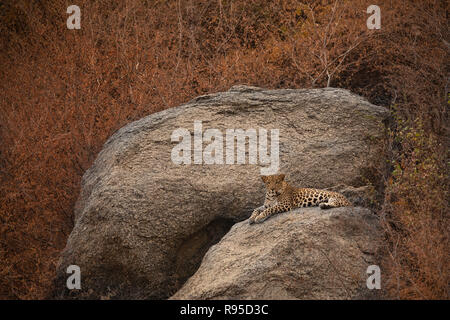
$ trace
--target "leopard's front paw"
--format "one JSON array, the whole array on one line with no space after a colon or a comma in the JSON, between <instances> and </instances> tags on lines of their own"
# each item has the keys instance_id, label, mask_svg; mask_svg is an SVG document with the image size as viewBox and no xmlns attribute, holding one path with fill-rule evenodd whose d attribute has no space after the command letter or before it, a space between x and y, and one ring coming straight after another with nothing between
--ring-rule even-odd
<instances>
[{"instance_id":1,"label":"leopard's front paw","mask_svg":"<svg viewBox=\"0 0 450 320\"><path fill-rule=\"evenodd\" d=\"M252 213L249 219L249 224L253 224L255 222L255 218L260 214L262 210L260 208L256 208Z\"/></svg>"},{"instance_id":2,"label":"leopard's front paw","mask_svg":"<svg viewBox=\"0 0 450 320\"><path fill-rule=\"evenodd\" d=\"M265 216L259 215L254 219L254 223L261 223L267 219L267 217Z\"/></svg>"}]
</instances>

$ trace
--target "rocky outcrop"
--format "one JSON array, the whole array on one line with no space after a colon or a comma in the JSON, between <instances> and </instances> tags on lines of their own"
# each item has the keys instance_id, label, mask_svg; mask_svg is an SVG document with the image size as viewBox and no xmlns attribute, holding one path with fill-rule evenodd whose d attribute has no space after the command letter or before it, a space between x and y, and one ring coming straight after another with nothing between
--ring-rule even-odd
<instances>
[{"instance_id":1,"label":"rocky outcrop","mask_svg":"<svg viewBox=\"0 0 450 320\"><path fill-rule=\"evenodd\" d=\"M246 219L254 208L263 202L264 190L259 175L268 165L261 162L249 163L253 150L246 150L245 164L206 164L199 156L213 142L191 143L191 135L196 136L193 127L201 122L201 132L211 128L215 134L226 134L227 129L253 129L262 137L261 127L268 131L268 153L274 154L272 147L279 143L279 171L287 173L287 180L297 186L323 188L341 185L360 189L365 183L364 171L369 167L379 148L383 130L382 122L387 116L387 110L369 103L360 97L342 89L265 90L253 87L235 86L228 91L199 97L182 106L147 116L120 129L108 140L92 166L83 176L80 196L76 206L74 226L60 260L55 295L63 298L74 295L79 297L98 298L104 296L122 298L166 298L174 294L197 269L205 252L227 232L233 223ZM82 276L82 290L69 292L65 289L66 269L68 265L79 265ZM182 152L175 152L180 146L180 137L183 133L188 135L189 147ZM239 147L230 148L223 138L224 162L228 151L240 151ZM179 155L186 155L191 164L179 163ZM279 139L271 135L277 128ZM264 152L260 147L258 157Z\"/></svg>"},{"instance_id":2,"label":"rocky outcrop","mask_svg":"<svg viewBox=\"0 0 450 320\"><path fill-rule=\"evenodd\" d=\"M366 282L369 275L366 273L368 265L377 264L376 255L381 239L381 234L377 217L367 209L347 207L328 210L316 208L300 209L277 215L258 225L250 225L245 221L235 224L219 243L211 247L205 256L199 269L171 299L367 299L374 298L379 292L367 289Z\"/></svg>"}]
</instances>

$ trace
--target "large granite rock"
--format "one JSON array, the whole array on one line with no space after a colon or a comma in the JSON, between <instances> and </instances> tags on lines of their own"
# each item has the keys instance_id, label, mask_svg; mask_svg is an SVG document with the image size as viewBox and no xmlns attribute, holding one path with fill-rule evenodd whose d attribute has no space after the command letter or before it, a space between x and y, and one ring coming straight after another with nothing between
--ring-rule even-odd
<instances>
[{"instance_id":1,"label":"large granite rock","mask_svg":"<svg viewBox=\"0 0 450 320\"><path fill-rule=\"evenodd\" d=\"M380 293L376 290L369 290L365 283L370 274L366 273L368 265L377 264L377 251L381 242L381 231L377 217L368 210L360 207L345 207L328 210L322 210L316 207L296 210L271 217L262 224L250 225L245 221L235 224L219 243L211 247L205 256L199 269L171 299L366 299L375 298Z\"/></svg>"},{"instance_id":2,"label":"large granite rock","mask_svg":"<svg viewBox=\"0 0 450 320\"><path fill-rule=\"evenodd\" d=\"M55 297L167 298L174 294L197 269L205 252L225 234L233 224L248 217L253 209L264 201L264 189L259 176L264 165L256 164L229 164L177 164L172 161L172 152L179 146L179 140L172 141L172 135L184 128L193 134L195 122L202 121L202 130L217 129L225 135L227 129L263 129L269 130L279 129L279 170L286 173L288 181L297 186L322 188L342 185L356 190L364 185L364 174L379 150L383 129L382 121L389 115L386 109L371 104L362 98L342 89L265 90L253 87L235 86L228 91L199 97L184 105L147 116L120 129L106 142L93 165L83 176L81 192L75 211L75 225L61 256L56 283ZM81 268L82 290L65 290L66 267L73 264ZM189 150L198 155L198 146L192 145ZM206 151L208 143L202 143Z\"/></svg>"}]
</instances>

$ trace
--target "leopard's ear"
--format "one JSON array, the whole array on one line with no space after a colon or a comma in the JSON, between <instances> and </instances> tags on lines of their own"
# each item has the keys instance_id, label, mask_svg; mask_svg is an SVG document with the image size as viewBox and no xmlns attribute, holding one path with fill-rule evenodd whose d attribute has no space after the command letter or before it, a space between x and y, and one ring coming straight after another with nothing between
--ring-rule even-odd
<instances>
[{"instance_id":1,"label":"leopard's ear","mask_svg":"<svg viewBox=\"0 0 450 320\"><path fill-rule=\"evenodd\" d=\"M265 183L267 182L267 178L269 177L266 176L261 176L262 181Z\"/></svg>"},{"instance_id":2,"label":"leopard's ear","mask_svg":"<svg viewBox=\"0 0 450 320\"><path fill-rule=\"evenodd\" d=\"M285 179L285 174L279 174L279 178L281 182L282 181Z\"/></svg>"}]
</instances>

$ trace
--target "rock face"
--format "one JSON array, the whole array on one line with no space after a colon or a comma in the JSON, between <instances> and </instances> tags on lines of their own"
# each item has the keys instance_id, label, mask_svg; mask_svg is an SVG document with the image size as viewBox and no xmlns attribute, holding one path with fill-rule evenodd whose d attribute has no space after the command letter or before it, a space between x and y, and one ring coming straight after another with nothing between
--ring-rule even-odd
<instances>
[{"instance_id":1,"label":"rock face","mask_svg":"<svg viewBox=\"0 0 450 320\"><path fill-rule=\"evenodd\" d=\"M151 115L121 128L106 142L93 165L83 176L81 192L75 211L75 225L60 259L55 296L64 298L72 296L94 298L166 298L174 294L197 269L205 252L225 234L234 223L246 219L254 208L264 201L264 188L259 177L262 165L251 164L247 157L244 164L177 164L172 161L173 149L180 145L178 140L172 141L172 135L178 128L194 135L194 122L202 121L202 130L216 129L225 135L227 129L254 129L279 130L279 170L287 174L287 180L297 186L324 188L342 185L356 190L365 184L364 172L371 164L378 150L383 132L382 121L389 115L386 109L371 104L362 98L342 89L265 90L253 87L237 86L225 92L198 97L184 105ZM82 276L82 290L65 290L67 265L79 265ZM199 148L194 141L188 150L198 156ZM210 143L204 142L199 146L205 150ZM268 139L270 147L275 145L276 140Z\"/></svg>"},{"instance_id":2,"label":"rock face","mask_svg":"<svg viewBox=\"0 0 450 320\"><path fill-rule=\"evenodd\" d=\"M369 290L366 285L368 265L377 264L375 257L381 234L377 218L368 209L347 207L328 210L323 210L316 208L300 209L274 216L259 225L249 225L246 220L234 225L218 244L212 246L205 256L199 269L171 299L369 299L375 297L377 290Z\"/></svg>"}]
</instances>

